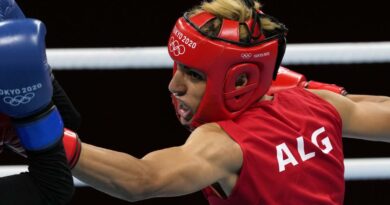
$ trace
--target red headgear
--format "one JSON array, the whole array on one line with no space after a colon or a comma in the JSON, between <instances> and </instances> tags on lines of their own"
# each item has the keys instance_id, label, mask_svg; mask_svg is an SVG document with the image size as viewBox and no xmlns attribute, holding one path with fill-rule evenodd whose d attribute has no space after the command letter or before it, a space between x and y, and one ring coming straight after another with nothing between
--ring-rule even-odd
<instances>
[{"instance_id":1,"label":"red headgear","mask_svg":"<svg viewBox=\"0 0 390 205\"><path fill-rule=\"evenodd\" d=\"M270 87L274 74L279 66L285 50L285 30L275 33L269 37L265 36L262 31L260 25L259 17L265 15L257 10L253 18L243 23L236 21L226 19L222 19L221 29L217 36L211 36L200 30L201 27L217 17L207 12L202 12L191 17L186 14L177 21L170 36L168 46L170 56L175 61L174 72L176 72L176 62L200 71L206 75L206 90L198 108L192 119L190 127L194 128L200 125L208 122L212 122L234 118L239 115L252 104L263 96ZM251 38L250 42L240 42L239 35L239 27L246 24L251 31ZM237 77L245 73L249 80L246 85L237 89L235 84ZM173 95L173 101L176 106L177 102Z\"/></svg>"}]
</instances>

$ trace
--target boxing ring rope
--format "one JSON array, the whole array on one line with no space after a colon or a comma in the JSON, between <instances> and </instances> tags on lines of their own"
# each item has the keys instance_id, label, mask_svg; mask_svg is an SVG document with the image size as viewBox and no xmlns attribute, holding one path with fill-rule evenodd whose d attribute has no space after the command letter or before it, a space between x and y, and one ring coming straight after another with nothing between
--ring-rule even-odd
<instances>
[{"instance_id":1,"label":"boxing ring rope","mask_svg":"<svg viewBox=\"0 0 390 205\"><path fill-rule=\"evenodd\" d=\"M64 49L48 49L47 52L48 61L54 69L68 70L69 69L90 69L94 70L99 69L140 69L163 68L169 68L173 65L166 47L136 47L134 48L86 48ZM313 44L289 44L287 47L285 57L283 61L284 65L345 64L380 63L390 63L390 42L368 42L366 43L335 43Z\"/></svg>"},{"instance_id":2,"label":"boxing ring rope","mask_svg":"<svg viewBox=\"0 0 390 205\"><path fill-rule=\"evenodd\" d=\"M358 159L344 159L345 170L345 174L344 175L346 180L383 180L390 179L390 158L362 158ZM4 166L0 167L0 177L6 176L23 172L27 171L27 166L23 165L13 165L11 166ZM74 179L75 186L82 187L89 186L75 178Z\"/></svg>"},{"instance_id":3,"label":"boxing ring rope","mask_svg":"<svg viewBox=\"0 0 390 205\"><path fill-rule=\"evenodd\" d=\"M170 58L166 47L137 47L133 48L92 48L60 49L47 49L47 55L49 64L55 69L62 70L75 70L86 69L95 70L102 69L106 70L111 69L142 69L165 68L171 68L172 62ZM341 43L307 44L289 44L287 48L285 58L282 64L286 65L350 64L377 63L390 63L390 42L369 42L365 43ZM356 159L344 159L346 180L379 180L390 179L390 158L360 158ZM27 171L27 166L23 165L18 165L14 166L0 166L0 177ZM76 186L88 186L80 181L74 178Z\"/></svg>"}]
</instances>

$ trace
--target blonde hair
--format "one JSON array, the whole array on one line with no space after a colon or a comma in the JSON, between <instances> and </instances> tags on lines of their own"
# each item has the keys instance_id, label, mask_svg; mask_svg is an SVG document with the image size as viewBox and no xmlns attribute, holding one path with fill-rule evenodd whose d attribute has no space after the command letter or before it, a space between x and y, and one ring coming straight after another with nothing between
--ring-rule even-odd
<instances>
[{"instance_id":1,"label":"blonde hair","mask_svg":"<svg viewBox=\"0 0 390 205\"><path fill-rule=\"evenodd\" d=\"M203 1L202 4L189 11L190 16L197 14L204 11L208 12L222 19L226 19L233 20L241 22L244 22L252 18L253 12L253 8L248 8L243 0L214 0L210 2ZM281 28L281 24L273 21L272 19L266 17L260 19L261 23L261 28L266 31L273 31ZM248 35L248 28L243 25L240 28L240 39L247 39ZM204 28L205 33L211 30L219 28L221 21L217 19L217 20L212 23L213 24L211 29L209 28ZM258 10L261 8L261 4L254 0L254 9ZM206 27L211 26L206 24Z\"/></svg>"}]
</instances>

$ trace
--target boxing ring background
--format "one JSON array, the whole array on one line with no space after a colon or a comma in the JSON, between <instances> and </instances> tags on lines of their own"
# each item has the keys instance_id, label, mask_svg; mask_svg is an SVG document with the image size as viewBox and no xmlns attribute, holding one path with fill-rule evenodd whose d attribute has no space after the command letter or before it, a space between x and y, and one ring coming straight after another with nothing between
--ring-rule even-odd
<instances>
[{"instance_id":1,"label":"boxing ring background","mask_svg":"<svg viewBox=\"0 0 390 205\"><path fill-rule=\"evenodd\" d=\"M124 152L140 157L153 150L182 144L189 133L178 123L172 107L167 87L171 76L171 61L164 46L174 22L181 12L200 2L197 0L175 1L127 1L113 0L109 2L88 0L78 1L76 5L68 1L58 0L24 1L18 0L19 4L27 16L42 20L47 26L48 61L54 70L54 74L82 115L82 125L79 132L82 141L98 146ZM322 2L307 0L295 1L263 0L266 11L277 17L289 27L287 52L283 64L290 69L303 73L310 79L343 85L351 93L362 93L382 95L390 95L390 87L387 72L390 65L390 26L388 22L386 1L380 1L360 3L352 0ZM346 188L345 205L390 204L390 144L344 138L344 142L346 173ZM152 199L134 203L125 202L97 191L76 180L77 189L70 205L87 204L130 204L143 205L168 204L203 205L207 204L200 192L182 197ZM24 159L6 151L1 158L0 174L5 175L16 173L26 169Z\"/></svg>"},{"instance_id":2,"label":"boxing ring background","mask_svg":"<svg viewBox=\"0 0 390 205\"><path fill-rule=\"evenodd\" d=\"M56 70L96 70L101 69L105 70L132 69L171 69L173 63L170 58L166 47L141 47L139 48L97 48L93 49L89 48L69 49L47 49L47 55L49 64ZM349 64L390 63L390 42L372 42L370 43L350 43L306 44L292 44L287 47L285 58L282 64L288 67L291 65L310 65ZM375 158L371 159L345 159L346 169L345 177L349 180L372 179L390 179L390 158ZM0 173L11 173L18 170L18 167L12 167L8 170L4 167L0 169ZM79 182L78 185L85 185Z\"/></svg>"},{"instance_id":3,"label":"boxing ring background","mask_svg":"<svg viewBox=\"0 0 390 205\"><path fill-rule=\"evenodd\" d=\"M93 48L63 49L47 49L48 63L55 69L54 73L67 71L78 72L86 72L107 71L111 70L118 71L122 70L129 71L148 72L148 70L158 70L170 73L170 70L173 63L169 57L166 47L136 47L132 48ZM370 42L368 43L339 43L317 44L290 44L287 48L286 57L282 64L288 67L295 66L304 66L335 65L339 66L344 65L366 64L368 65L390 63L390 42ZM345 158L345 179L351 181L374 180L390 180L390 157L371 157L369 158ZM26 170L26 166L22 165L0 166L0 176L18 173L22 171ZM76 186L83 187L87 185L75 179ZM134 122L134 126L137 126L137 122ZM84 139L82 133L80 138ZM128 108L123 109L131 108L131 102Z\"/></svg>"},{"instance_id":4,"label":"boxing ring background","mask_svg":"<svg viewBox=\"0 0 390 205\"><path fill-rule=\"evenodd\" d=\"M56 70L97 70L101 69L105 70L132 69L171 69L173 63L170 58L166 47L140 47L138 48L101 48L89 49L85 48L73 49L47 49L47 55L49 64ZM390 63L390 42L373 42L369 43L339 43L317 44L292 44L287 47L285 58L282 64L288 67L292 65L311 65L313 66L323 64L327 65L334 64L340 65L343 64L357 64L386 63ZM345 159L345 178L348 180L355 180L390 179L390 158L359 158L357 159ZM17 173L27 169L25 166L4 166L0 168L0 176ZM85 186L87 185L75 179L76 186Z\"/></svg>"}]
</instances>

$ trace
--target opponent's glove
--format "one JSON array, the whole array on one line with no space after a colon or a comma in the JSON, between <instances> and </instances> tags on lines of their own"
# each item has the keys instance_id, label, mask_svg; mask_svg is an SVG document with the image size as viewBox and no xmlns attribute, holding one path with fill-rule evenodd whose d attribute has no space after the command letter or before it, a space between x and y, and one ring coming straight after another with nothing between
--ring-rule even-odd
<instances>
[{"instance_id":1,"label":"opponent's glove","mask_svg":"<svg viewBox=\"0 0 390 205\"><path fill-rule=\"evenodd\" d=\"M27 157L26 151L21 144L14 127L11 122L9 117L0 113L0 154L4 147L8 148L14 152L24 157ZM65 128L64 131L62 140L69 167L72 168L76 165L80 155L81 149L81 142L77 134L70 130Z\"/></svg>"},{"instance_id":2,"label":"opponent's glove","mask_svg":"<svg viewBox=\"0 0 390 205\"><path fill-rule=\"evenodd\" d=\"M60 112L65 126L71 129L76 131L80 125L81 121L81 116L75 108L65 92L52 73L53 95L52 99L54 104L56 105ZM14 0L0 0L0 22L4 20L17 19L24 19L25 17L21 9ZM43 62L45 66L50 67L47 62Z\"/></svg>"},{"instance_id":3,"label":"opponent's glove","mask_svg":"<svg viewBox=\"0 0 390 205\"><path fill-rule=\"evenodd\" d=\"M50 71L44 62L46 62L45 45L45 38L46 30L44 24L38 20L24 19L22 20L16 20L0 22L0 55L2 58L0 62L0 113L3 113L13 118L13 123L21 143L26 150L35 151L43 150L52 146L61 140L64 129L61 117L56 107L51 103L52 89Z\"/></svg>"},{"instance_id":4,"label":"opponent's glove","mask_svg":"<svg viewBox=\"0 0 390 205\"><path fill-rule=\"evenodd\" d=\"M276 92L290 88L297 87L301 87L309 89L319 89L328 90L342 95L346 95L348 93L347 92L344 88L334 84L329 84L311 80L307 81L305 76L301 74L288 69L284 67L280 67L278 71L276 79L273 81L271 86L267 94L271 95Z\"/></svg>"},{"instance_id":5,"label":"opponent's glove","mask_svg":"<svg viewBox=\"0 0 390 205\"><path fill-rule=\"evenodd\" d=\"M20 19L25 18L25 16L18 5L15 1L16 0L0 0L0 21L6 20L9 19Z\"/></svg>"}]
</instances>

